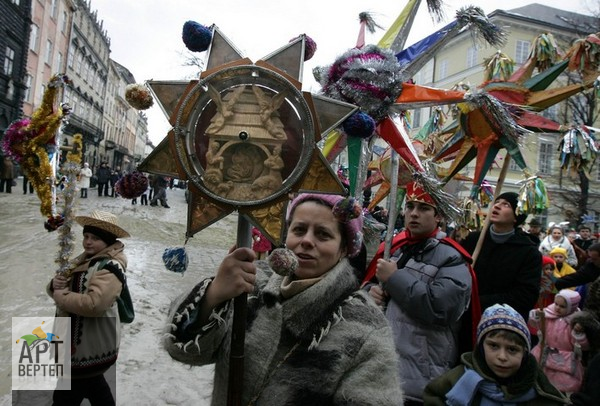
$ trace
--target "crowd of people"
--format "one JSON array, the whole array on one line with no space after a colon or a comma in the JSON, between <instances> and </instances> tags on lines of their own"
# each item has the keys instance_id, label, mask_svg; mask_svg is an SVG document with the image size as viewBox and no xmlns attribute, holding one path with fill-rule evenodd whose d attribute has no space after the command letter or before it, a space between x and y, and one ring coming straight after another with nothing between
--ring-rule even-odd
<instances>
[{"instance_id":1,"label":"crowd of people","mask_svg":"<svg viewBox=\"0 0 600 406\"><path fill-rule=\"evenodd\" d=\"M255 228L252 247L232 247L212 277L201 280L191 290L174 301L165 328L163 346L174 359L192 365L215 364L212 405L228 404L232 382L230 368L239 368L232 345L242 335L244 363L237 390L242 404L279 405L331 404L426 405L600 405L600 244L591 238L591 229L583 224L572 238L560 226L550 225L544 234L539 219L532 219L524 230L526 215L517 213L518 194L502 193L492 202L488 229L473 232L459 242L448 237L442 227L446 220L442 204L416 181L408 186L402 214L403 229L395 235L387 256L384 242L370 260L363 239L364 212L355 199L332 194L302 193L292 196L287 206L284 256L272 261L276 252L259 244L268 238ZM55 276L47 290L57 305L57 313L81 319L119 317L115 301L124 285L126 261L119 238L130 236L110 213L96 212L76 219L83 226L84 250L71 276ZM111 404L101 372L117 358L119 327L106 322L96 327L116 333L107 352L115 356L93 370L83 369L71 401L65 393L55 393L56 404L79 404L81 397L102 396L104 404ZM239 295L247 296L246 321L235 323ZM96 351L94 345L83 339L81 349ZM569 262L570 251L575 252L576 263ZM158 190L150 202L162 200ZM573 246L579 247L586 255L578 255ZM82 328L97 326L89 321Z\"/></svg>"}]
</instances>

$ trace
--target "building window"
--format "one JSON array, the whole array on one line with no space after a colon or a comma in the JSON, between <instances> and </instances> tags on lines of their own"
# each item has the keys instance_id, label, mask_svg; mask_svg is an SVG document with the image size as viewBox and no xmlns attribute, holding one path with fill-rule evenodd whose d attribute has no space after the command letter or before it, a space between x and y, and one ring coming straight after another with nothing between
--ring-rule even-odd
<instances>
[{"instance_id":1,"label":"building window","mask_svg":"<svg viewBox=\"0 0 600 406\"><path fill-rule=\"evenodd\" d=\"M421 125L421 109L419 108L413 110L413 114L412 125L413 128L419 128Z\"/></svg>"},{"instance_id":2,"label":"building window","mask_svg":"<svg viewBox=\"0 0 600 406\"><path fill-rule=\"evenodd\" d=\"M67 31L68 15L66 11L63 11L62 15L61 30L62 33L66 33Z\"/></svg>"},{"instance_id":3,"label":"building window","mask_svg":"<svg viewBox=\"0 0 600 406\"><path fill-rule=\"evenodd\" d=\"M516 49L515 62L519 64L522 64L528 59L530 51L530 41L517 40L516 45Z\"/></svg>"},{"instance_id":4,"label":"building window","mask_svg":"<svg viewBox=\"0 0 600 406\"><path fill-rule=\"evenodd\" d=\"M445 79L448 75L448 60L444 60L440 62L439 67L439 80L441 80Z\"/></svg>"},{"instance_id":5,"label":"building window","mask_svg":"<svg viewBox=\"0 0 600 406\"><path fill-rule=\"evenodd\" d=\"M541 142L540 144L538 164L538 171L543 174L551 174L552 166L552 160L554 156L554 148L553 144Z\"/></svg>"},{"instance_id":6,"label":"building window","mask_svg":"<svg viewBox=\"0 0 600 406\"><path fill-rule=\"evenodd\" d=\"M509 163L509 170L514 171L520 171L520 168L514 159L513 160L511 156L511 159Z\"/></svg>"},{"instance_id":7,"label":"building window","mask_svg":"<svg viewBox=\"0 0 600 406\"><path fill-rule=\"evenodd\" d=\"M476 47L475 46L471 46L467 51L467 60L466 65L467 63L467 68L471 68L477 65L478 63L478 51Z\"/></svg>"},{"instance_id":8,"label":"building window","mask_svg":"<svg viewBox=\"0 0 600 406\"><path fill-rule=\"evenodd\" d=\"M9 46L7 46L6 49L4 62L3 69L4 74L8 75L12 75L14 66L15 54L15 50L13 49Z\"/></svg>"},{"instance_id":9,"label":"building window","mask_svg":"<svg viewBox=\"0 0 600 406\"><path fill-rule=\"evenodd\" d=\"M62 66L63 62L63 55L61 52L57 52L56 63L55 71L62 72L64 71Z\"/></svg>"},{"instance_id":10,"label":"building window","mask_svg":"<svg viewBox=\"0 0 600 406\"><path fill-rule=\"evenodd\" d=\"M81 75L83 62L83 55L82 53L78 53L77 56L77 61L76 72Z\"/></svg>"},{"instance_id":11,"label":"building window","mask_svg":"<svg viewBox=\"0 0 600 406\"><path fill-rule=\"evenodd\" d=\"M50 14L53 19L55 19L57 15L57 0L51 0L51 3Z\"/></svg>"},{"instance_id":12,"label":"building window","mask_svg":"<svg viewBox=\"0 0 600 406\"><path fill-rule=\"evenodd\" d=\"M31 102L31 98L32 94L31 89L33 80L33 76L29 74L26 75L25 84L26 88L24 94L24 100L28 102Z\"/></svg>"},{"instance_id":13,"label":"building window","mask_svg":"<svg viewBox=\"0 0 600 406\"><path fill-rule=\"evenodd\" d=\"M37 25L33 24L31 26L31 30L29 47L32 51L37 52L38 48L39 38L39 28Z\"/></svg>"},{"instance_id":14,"label":"building window","mask_svg":"<svg viewBox=\"0 0 600 406\"><path fill-rule=\"evenodd\" d=\"M53 45L51 41L49 40L47 40L46 52L45 57L45 63L49 65L51 64L52 59Z\"/></svg>"}]
</instances>

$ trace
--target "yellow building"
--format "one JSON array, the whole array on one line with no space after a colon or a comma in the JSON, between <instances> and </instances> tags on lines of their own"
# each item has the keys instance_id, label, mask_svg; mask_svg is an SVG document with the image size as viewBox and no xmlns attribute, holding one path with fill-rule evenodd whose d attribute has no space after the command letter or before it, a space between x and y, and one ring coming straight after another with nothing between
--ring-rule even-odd
<instances>
[{"instance_id":1,"label":"yellow building","mask_svg":"<svg viewBox=\"0 0 600 406\"><path fill-rule=\"evenodd\" d=\"M515 70L528 58L534 39L541 33L552 33L562 51L566 52L573 41L599 31L598 26L600 19L537 4L531 4L512 10L495 10L487 16L497 25L504 27L508 34L506 43L501 51L516 62ZM528 167L545 182L550 199L550 208L539 216L543 223L570 221L573 228L579 221L578 198L581 194L578 179L573 179L561 171L558 150L563 133L534 133L523 140L521 149ZM484 74L483 61L499 50L473 41L472 36L467 30L456 37L430 60L413 78L417 84L445 89L449 89L459 84L476 87L483 82ZM600 172L597 161L591 175L587 211L595 220L597 226L600 216ZM544 111L543 115L562 124L580 124L565 101ZM523 171L512 161L502 191L519 191L519 181L524 180ZM413 131L418 131L427 121L431 113L430 107L412 111ZM506 150L501 150L492 169L485 177L488 182L495 186ZM460 195L469 195L470 184L455 186ZM571 79L564 73L553 85L565 84ZM468 176L473 173L474 161L460 173ZM600 144L600 133L594 137ZM443 111L448 112L448 107L444 107Z\"/></svg>"}]
</instances>

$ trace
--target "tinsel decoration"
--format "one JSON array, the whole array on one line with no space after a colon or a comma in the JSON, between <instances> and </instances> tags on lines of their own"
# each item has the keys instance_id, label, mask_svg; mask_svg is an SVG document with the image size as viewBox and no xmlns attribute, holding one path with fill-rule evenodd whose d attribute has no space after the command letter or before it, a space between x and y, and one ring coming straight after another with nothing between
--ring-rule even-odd
<instances>
[{"instance_id":1,"label":"tinsel decoration","mask_svg":"<svg viewBox=\"0 0 600 406\"><path fill-rule=\"evenodd\" d=\"M23 140L22 145L13 148L21 154L21 167L28 177L36 192L41 203L40 211L46 218L55 215L53 208L54 202L52 187L54 175L48 152L54 153L57 148L55 138L57 131L62 121L71 110L65 103L55 111L54 104L58 96L58 91L61 87L71 83L66 75L53 75L44 93L41 105L33 114L29 124L22 130L29 133Z\"/></svg>"},{"instance_id":2,"label":"tinsel decoration","mask_svg":"<svg viewBox=\"0 0 600 406\"><path fill-rule=\"evenodd\" d=\"M425 170L424 172L414 171L413 176L414 180L422 187L425 192L429 194L436 204L438 212L446 219L448 223L453 221L456 222L461 218L462 211L455 200L455 197L442 189L444 185L435 175L434 169L429 167L430 163L426 161L424 162Z\"/></svg>"},{"instance_id":3,"label":"tinsel decoration","mask_svg":"<svg viewBox=\"0 0 600 406\"><path fill-rule=\"evenodd\" d=\"M270 267L273 271L279 275L284 276L288 276L293 274L297 269L299 264L298 259L294 252L287 248L275 248L269 255L267 259Z\"/></svg>"},{"instance_id":4,"label":"tinsel decoration","mask_svg":"<svg viewBox=\"0 0 600 406\"><path fill-rule=\"evenodd\" d=\"M374 133L376 124L374 119L369 115L361 111L358 111L354 113L343 122L342 125L344 133L351 137L363 138L368 138Z\"/></svg>"},{"instance_id":5,"label":"tinsel decoration","mask_svg":"<svg viewBox=\"0 0 600 406\"><path fill-rule=\"evenodd\" d=\"M61 169L65 179L64 183L63 196L64 206L63 211L64 223L58 229L58 235L59 250L56 261L59 266L57 272L68 275L72 268L70 262L70 258L74 250L75 237L72 228L75 216L75 198L77 195L77 177L80 172L83 147L83 140L82 135L78 133L73 136L73 141L71 150L67 152L66 160Z\"/></svg>"},{"instance_id":6,"label":"tinsel decoration","mask_svg":"<svg viewBox=\"0 0 600 406\"><path fill-rule=\"evenodd\" d=\"M364 23L366 28L371 34L375 33L376 29L377 28L381 29L384 27L382 27L376 23L371 14L367 12L363 12L359 13L359 20L361 24Z\"/></svg>"},{"instance_id":7,"label":"tinsel decoration","mask_svg":"<svg viewBox=\"0 0 600 406\"><path fill-rule=\"evenodd\" d=\"M507 81L513 75L515 63L509 56L498 50L494 55L488 58L484 59L484 81L490 81L494 80L499 81Z\"/></svg>"},{"instance_id":8,"label":"tinsel decoration","mask_svg":"<svg viewBox=\"0 0 600 406\"><path fill-rule=\"evenodd\" d=\"M488 206L489 202L490 204L494 198L494 192L493 188L491 184L485 180L484 180L479 187L479 201L482 207L483 206Z\"/></svg>"},{"instance_id":9,"label":"tinsel decoration","mask_svg":"<svg viewBox=\"0 0 600 406\"><path fill-rule=\"evenodd\" d=\"M193 52L202 52L207 50L212 40L212 29L191 20L184 23L182 34L182 39L186 47Z\"/></svg>"},{"instance_id":10,"label":"tinsel decoration","mask_svg":"<svg viewBox=\"0 0 600 406\"><path fill-rule=\"evenodd\" d=\"M576 177L582 171L590 180L590 171L598 155L599 151L596 145L596 141L592 132L588 132L586 127L573 127L566 132L559 144L558 149L560 152L560 161L562 169L569 172L571 176Z\"/></svg>"},{"instance_id":11,"label":"tinsel decoration","mask_svg":"<svg viewBox=\"0 0 600 406\"><path fill-rule=\"evenodd\" d=\"M361 216L362 212L362 208L357 199L351 197L347 197L337 202L332 209L333 214L340 223L346 223Z\"/></svg>"},{"instance_id":12,"label":"tinsel decoration","mask_svg":"<svg viewBox=\"0 0 600 406\"><path fill-rule=\"evenodd\" d=\"M494 131L495 134L501 134L518 145L524 135L531 132L517 124L506 106L496 98L490 94L482 90L475 91L466 93L464 98L467 103L460 103L459 107L465 113L479 108ZM466 109L462 106L470 104Z\"/></svg>"},{"instance_id":13,"label":"tinsel decoration","mask_svg":"<svg viewBox=\"0 0 600 406\"><path fill-rule=\"evenodd\" d=\"M364 209L363 214L363 227L362 231L363 235L363 241L367 246L374 245L378 246L381 241L382 234L386 229L386 225L378 221L371 215L367 209Z\"/></svg>"},{"instance_id":14,"label":"tinsel decoration","mask_svg":"<svg viewBox=\"0 0 600 406\"><path fill-rule=\"evenodd\" d=\"M502 46L506 41L507 35L504 30L490 21L480 7L469 6L461 8L456 14L456 17L459 27L463 27L470 25L469 31L475 40L481 38L491 46L498 47Z\"/></svg>"},{"instance_id":15,"label":"tinsel decoration","mask_svg":"<svg viewBox=\"0 0 600 406\"><path fill-rule=\"evenodd\" d=\"M560 57L558 46L554 37L551 33L542 33L535 38L530 52L529 59L533 59L535 62L535 66L539 72L545 71L557 63Z\"/></svg>"},{"instance_id":16,"label":"tinsel decoration","mask_svg":"<svg viewBox=\"0 0 600 406\"><path fill-rule=\"evenodd\" d=\"M38 135L27 129L31 122L31 120L26 118L26 119L19 120L12 122L6 131L2 140L2 148L5 154L9 156L18 163L21 163L27 152L25 147L36 135Z\"/></svg>"},{"instance_id":17,"label":"tinsel decoration","mask_svg":"<svg viewBox=\"0 0 600 406\"><path fill-rule=\"evenodd\" d=\"M305 44L304 61L308 61L309 60L313 57L316 52L317 48L317 44L316 43L312 38L305 34L301 34L304 35L305 40ZM291 42L297 39L299 37L295 37L290 40L290 42Z\"/></svg>"},{"instance_id":18,"label":"tinsel decoration","mask_svg":"<svg viewBox=\"0 0 600 406\"><path fill-rule=\"evenodd\" d=\"M434 21L440 22L444 20L443 1L441 0L427 0L427 5L429 14L434 17Z\"/></svg>"},{"instance_id":19,"label":"tinsel decoration","mask_svg":"<svg viewBox=\"0 0 600 406\"><path fill-rule=\"evenodd\" d=\"M325 69L320 70L322 92L329 97L359 106L361 110L370 115L376 122L389 115L395 101L402 90L402 70L395 56L391 51L382 49L374 45L368 45L361 49L351 49L338 58L332 65Z\"/></svg>"},{"instance_id":20,"label":"tinsel decoration","mask_svg":"<svg viewBox=\"0 0 600 406\"><path fill-rule=\"evenodd\" d=\"M147 190L149 181L147 177L142 173L138 171L133 172L125 175L120 178L115 185L116 190L121 197L128 199L134 199L140 196Z\"/></svg>"},{"instance_id":21,"label":"tinsel decoration","mask_svg":"<svg viewBox=\"0 0 600 406\"><path fill-rule=\"evenodd\" d=\"M549 200L546 188L543 180L536 176L532 176L519 183L523 183L518 193L519 194L517 208L515 211L517 215L522 214L539 214L549 207Z\"/></svg>"},{"instance_id":22,"label":"tinsel decoration","mask_svg":"<svg viewBox=\"0 0 600 406\"><path fill-rule=\"evenodd\" d=\"M187 269L188 264L189 260L184 246L178 247L166 248L163 253L162 258L164 263L167 270L177 273L183 274Z\"/></svg>"},{"instance_id":23,"label":"tinsel decoration","mask_svg":"<svg viewBox=\"0 0 600 406\"><path fill-rule=\"evenodd\" d=\"M142 84L130 84L126 86L125 93L125 97L126 101L130 104L130 106L138 110L145 110L151 107L154 103L153 97L148 89Z\"/></svg>"}]
</instances>

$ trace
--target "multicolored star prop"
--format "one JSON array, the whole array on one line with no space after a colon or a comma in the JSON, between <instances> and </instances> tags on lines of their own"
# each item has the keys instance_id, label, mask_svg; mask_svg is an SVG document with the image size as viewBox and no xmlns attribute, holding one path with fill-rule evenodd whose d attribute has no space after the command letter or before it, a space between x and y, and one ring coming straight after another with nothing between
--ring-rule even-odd
<instances>
[{"instance_id":1,"label":"multicolored star prop","mask_svg":"<svg viewBox=\"0 0 600 406\"><path fill-rule=\"evenodd\" d=\"M284 213L289 193L305 190L343 194L345 189L316 145L322 136L334 129L357 109L354 105L302 91L301 78L305 59L316 47L309 37L301 35L271 54L254 63L242 55L215 25L209 28L200 27L204 39L209 29L211 37L205 71L201 73L199 79L188 82L164 81L151 81L147 83L173 128L158 146L139 166L140 171L187 180L191 198L188 207L187 238L235 211L246 217L276 244L281 244L284 222Z\"/></svg>"}]
</instances>

